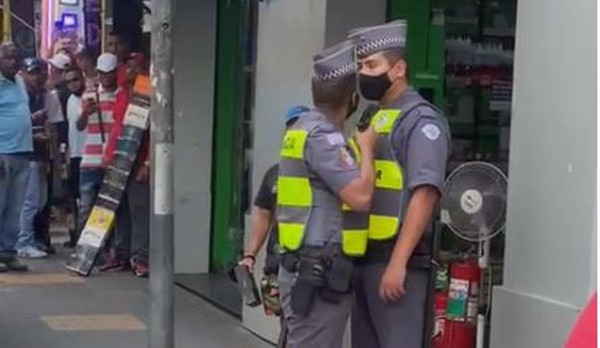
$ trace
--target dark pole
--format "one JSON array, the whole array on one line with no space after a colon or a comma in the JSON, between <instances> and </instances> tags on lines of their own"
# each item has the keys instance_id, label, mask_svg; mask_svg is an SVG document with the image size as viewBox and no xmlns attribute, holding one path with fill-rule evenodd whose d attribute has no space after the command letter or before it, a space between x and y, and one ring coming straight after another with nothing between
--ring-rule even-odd
<instances>
[{"instance_id":1,"label":"dark pole","mask_svg":"<svg viewBox=\"0 0 600 348\"><path fill-rule=\"evenodd\" d=\"M151 82L152 86L151 109L152 188L152 204L153 210L150 237L150 291L151 297L150 348L174 348L174 277L174 254L173 179L174 164L173 155L174 140L173 129L173 64L172 41L172 18L173 0L152 0L151 68Z\"/></svg>"}]
</instances>

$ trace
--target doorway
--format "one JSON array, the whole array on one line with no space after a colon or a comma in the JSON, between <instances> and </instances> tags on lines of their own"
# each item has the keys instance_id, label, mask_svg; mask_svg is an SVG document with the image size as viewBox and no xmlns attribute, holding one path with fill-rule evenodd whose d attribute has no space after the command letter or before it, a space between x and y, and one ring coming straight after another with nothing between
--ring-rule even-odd
<instances>
[{"instance_id":1,"label":"doorway","mask_svg":"<svg viewBox=\"0 0 600 348\"><path fill-rule=\"evenodd\" d=\"M236 263L244 248L245 216L251 212L251 184L253 113L255 79L254 75L258 6L258 0L250 1L219 1L217 7L217 31L213 143L212 182L211 186L212 206L210 247L210 273L202 275L180 276L177 283L194 292L231 314L241 318L242 306L241 296L236 284L231 280L228 273Z\"/></svg>"}]
</instances>

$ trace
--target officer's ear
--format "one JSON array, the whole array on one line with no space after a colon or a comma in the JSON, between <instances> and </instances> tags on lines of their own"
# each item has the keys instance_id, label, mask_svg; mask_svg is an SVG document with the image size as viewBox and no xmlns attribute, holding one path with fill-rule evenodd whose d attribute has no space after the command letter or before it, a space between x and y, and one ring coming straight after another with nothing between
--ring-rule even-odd
<instances>
[{"instance_id":1,"label":"officer's ear","mask_svg":"<svg viewBox=\"0 0 600 348\"><path fill-rule=\"evenodd\" d=\"M393 65L392 69L390 71L390 80L395 81L399 79L405 79L407 76L407 65L405 60L403 59L398 59Z\"/></svg>"}]
</instances>

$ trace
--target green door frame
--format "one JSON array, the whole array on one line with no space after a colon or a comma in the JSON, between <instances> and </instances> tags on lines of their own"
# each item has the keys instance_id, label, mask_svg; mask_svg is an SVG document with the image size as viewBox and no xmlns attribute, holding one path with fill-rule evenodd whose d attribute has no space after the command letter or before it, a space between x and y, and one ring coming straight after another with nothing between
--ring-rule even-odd
<instances>
[{"instance_id":1,"label":"green door frame","mask_svg":"<svg viewBox=\"0 0 600 348\"><path fill-rule=\"evenodd\" d=\"M413 87L423 92L431 92L431 99L438 107L443 108L444 92L444 48L445 42L444 23L433 19L432 14L434 8L438 3L433 0L387 0L387 16L389 20L404 19L408 22L406 56L410 73L410 82Z\"/></svg>"},{"instance_id":2,"label":"green door frame","mask_svg":"<svg viewBox=\"0 0 600 348\"><path fill-rule=\"evenodd\" d=\"M242 117L243 86L242 17L242 6L240 0L218 0L217 11L217 47L216 64L214 130L212 176L212 210L211 233L211 272L224 270L234 262L237 256L233 243L236 224L240 218L236 212L236 203L237 187L241 184L237 176L235 160L241 144L241 138L238 133Z\"/></svg>"}]
</instances>

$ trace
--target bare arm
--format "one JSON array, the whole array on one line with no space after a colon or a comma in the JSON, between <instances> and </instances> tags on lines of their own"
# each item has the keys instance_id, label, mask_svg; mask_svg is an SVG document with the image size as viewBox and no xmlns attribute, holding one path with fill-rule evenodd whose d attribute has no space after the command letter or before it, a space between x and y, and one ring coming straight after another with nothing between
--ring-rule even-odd
<instances>
[{"instance_id":1,"label":"bare arm","mask_svg":"<svg viewBox=\"0 0 600 348\"><path fill-rule=\"evenodd\" d=\"M361 160L360 163L360 177L352 182L341 190L339 194L342 201L356 211L368 211L371 206L372 197L374 192L374 182L375 178L374 171L374 150L378 136L372 127L362 132L357 133L355 137L357 144L360 149Z\"/></svg>"},{"instance_id":2,"label":"bare arm","mask_svg":"<svg viewBox=\"0 0 600 348\"><path fill-rule=\"evenodd\" d=\"M84 112L82 112L82 113L78 119L76 125L77 129L80 131L82 131L86 129L88 122L88 118L89 114L87 114Z\"/></svg>"},{"instance_id":3,"label":"bare arm","mask_svg":"<svg viewBox=\"0 0 600 348\"><path fill-rule=\"evenodd\" d=\"M88 122L89 116L94 113L97 112L98 108L96 103L94 102L88 101L84 103L82 112L77 121L76 126L79 131L82 131L86 129Z\"/></svg>"},{"instance_id":4,"label":"bare arm","mask_svg":"<svg viewBox=\"0 0 600 348\"><path fill-rule=\"evenodd\" d=\"M259 208L261 207L254 206L251 220L250 233L249 240L245 249L244 255L249 255L256 256L265 242L269 234L272 218L272 214L270 210Z\"/></svg>"},{"instance_id":5,"label":"bare arm","mask_svg":"<svg viewBox=\"0 0 600 348\"><path fill-rule=\"evenodd\" d=\"M401 229L399 237L395 245L392 256L390 260L390 265L406 267L409 259L424 233L429 225L435 209L440 198L439 192L435 187L428 185L424 185L416 188L412 193Z\"/></svg>"},{"instance_id":6,"label":"bare arm","mask_svg":"<svg viewBox=\"0 0 600 348\"><path fill-rule=\"evenodd\" d=\"M362 159L360 163L360 177L349 184L340 191L339 195L343 202L356 211L367 211L370 209L372 197L374 189L374 177L373 158L372 151L362 151Z\"/></svg>"},{"instance_id":7,"label":"bare arm","mask_svg":"<svg viewBox=\"0 0 600 348\"><path fill-rule=\"evenodd\" d=\"M59 152L59 147L58 130L55 124L54 123L50 123L45 127L47 127L47 131L49 136L49 143L50 155L54 162L55 161L57 160L57 156Z\"/></svg>"}]
</instances>

